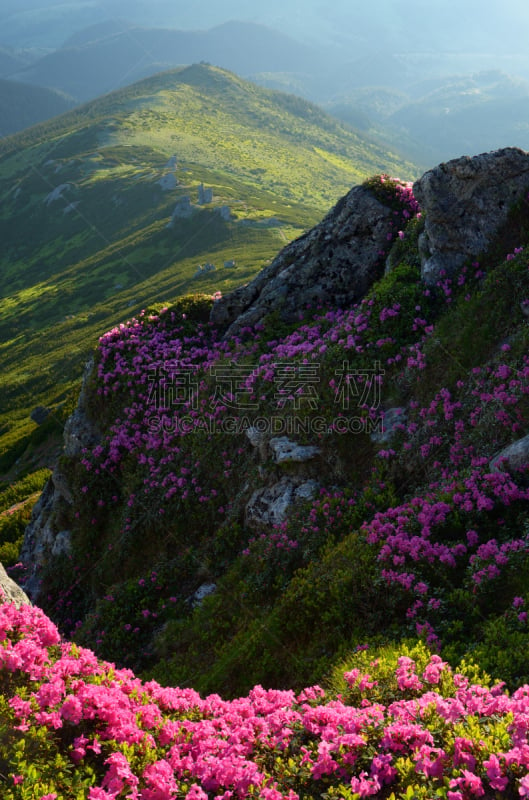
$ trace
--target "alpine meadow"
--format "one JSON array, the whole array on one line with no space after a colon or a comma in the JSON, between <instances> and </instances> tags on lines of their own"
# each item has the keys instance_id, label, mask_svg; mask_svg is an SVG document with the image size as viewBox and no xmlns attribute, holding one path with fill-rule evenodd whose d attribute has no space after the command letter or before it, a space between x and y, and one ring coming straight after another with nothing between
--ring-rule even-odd
<instances>
[{"instance_id":1,"label":"alpine meadow","mask_svg":"<svg viewBox=\"0 0 529 800\"><path fill-rule=\"evenodd\" d=\"M426 166L414 163L386 142L411 143L405 153L435 153L462 136L450 106L438 107L436 76L408 85L386 131L391 94L385 86L348 88L333 104L351 122L365 118L372 138L296 95L274 91L203 60L149 76L0 139L0 796L2 800L514 800L529 797L529 153L521 141ZM29 113L33 123L48 98L57 113L74 103L53 85L53 64L71 62L61 87L83 80L82 57L103 52L98 78L107 78L114 42L125 52L138 46L127 20L99 20L100 2L44 6L39 0L12 5L3 27L16 45L0 50L6 69L19 70L1 89ZM485 84L499 104L508 86L522 87L492 73L439 88L439 96L467 111ZM284 54L285 72L259 73L258 81L285 85L318 85L308 43ZM360 50L374 22L364 8L355 38L345 27L341 39L336 9L326 12L328 46L347 53L355 40ZM289 25L262 31L260 17L225 27L256 36L231 56L248 60L269 52L252 53L252 41L288 41ZM229 51L220 26L213 33L167 33L167 53L149 52L133 73L178 56L170 43L214 41ZM411 53L389 49L396 35L381 35L379 66L439 60L431 38ZM319 5L309 1L297 24L315 49ZM20 71L36 77L44 63L50 84L46 92L15 84ZM48 49L42 44L57 19L67 38ZM415 97L428 98L429 142ZM462 31L448 54L451 65L461 54ZM370 51L361 52L363 68L377 74ZM283 2L265 10L283 21ZM485 115L488 94L474 101Z\"/></svg>"}]
</instances>

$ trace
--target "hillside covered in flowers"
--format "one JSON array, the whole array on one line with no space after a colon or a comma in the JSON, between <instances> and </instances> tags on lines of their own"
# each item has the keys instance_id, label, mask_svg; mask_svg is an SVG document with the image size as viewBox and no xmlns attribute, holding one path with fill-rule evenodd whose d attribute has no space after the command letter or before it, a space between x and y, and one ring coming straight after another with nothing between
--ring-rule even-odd
<instances>
[{"instance_id":1,"label":"hillside covered in flowers","mask_svg":"<svg viewBox=\"0 0 529 800\"><path fill-rule=\"evenodd\" d=\"M23 559L17 577L38 582L38 609L3 607L3 712L0 772L5 798L202 798L423 798L522 797L529 795L528 694L529 522L529 333L526 313L529 302L529 201L527 193L510 209L509 217L485 252L428 286L421 278L420 243L425 221L410 185L381 175L366 184L392 211L379 277L359 302L343 308L310 304L286 320L278 310L231 336L208 320L218 297L194 296L151 310L102 336L87 376L78 410L80 446L70 440L53 479L61 491L49 521L62 545L36 567Z\"/></svg>"},{"instance_id":2,"label":"hillside covered in flowers","mask_svg":"<svg viewBox=\"0 0 529 800\"><path fill-rule=\"evenodd\" d=\"M58 800L65 798L156 800L224 798L262 798L266 800L332 797L354 800L363 797L423 798L524 797L529 796L528 745L529 688L525 686L509 695L502 684L475 683L476 670L467 666L456 673L437 655L418 645L399 656L388 648L366 658L364 651L354 658L332 692L315 685L298 692L256 686L244 697L227 701L215 694L204 698L192 689L164 688L154 681L142 682L131 672L97 660L93 652L62 641L56 628L38 608L0 605L1 660L0 784L4 800Z\"/></svg>"}]
</instances>

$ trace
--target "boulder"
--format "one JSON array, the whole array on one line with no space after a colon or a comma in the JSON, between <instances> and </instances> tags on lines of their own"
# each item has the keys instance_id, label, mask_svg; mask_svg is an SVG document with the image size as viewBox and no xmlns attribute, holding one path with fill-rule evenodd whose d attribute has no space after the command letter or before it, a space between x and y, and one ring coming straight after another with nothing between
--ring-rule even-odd
<instances>
[{"instance_id":1,"label":"boulder","mask_svg":"<svg viewBox=\"0 0 529 800\"><path fill-rule=\"evenodd\" d=\"M295 463L303 463L313 459L321 453L320 448L310 445L301 445L292 441L287 437L276 437L269 440L269 445L271 450L276 464Z\"/></svg>"},{"instance_id":2,"label":"boulder","mask_svg":"<svg viewBox=\"0 0 529 800\"><path fill-rule=\"evenodd\" d=\"M24 582L24 588L33 601L38 603L40 598L40 576L42 571L51 560L62 555L69 555L71 547L71 532L63 528L59 521L64 516L64 512L73 501L73 494L66 471L57 466L33 509L30 521L25 531L20 560L27 566L27 572ZM87 406L87 387L92 371L94 363L92 358L86 365L83 382L77 407L67 421L64 430L64 454L70 458L79 458L85 448L91 448L100 442L100 433L95 422L89 416Z\"/></svg>"},{"instance_id":3,"label":"boulder","mask_svg":"<svg viewBox=\"0 0 529 800\"><path fill-rule=\"evenodd\" d=\"M200 606L205 598L215 592L217 587L216 583L203 583L190 598L187 598L187 602L194 608Z\"/></svg>"},{"instance_id":4,"label":"boulder","mask_svg":"<svg viewBox=\"0 0 529 800\"><path fill-rule=\"evenodd\" d=\"M86 403L87 395L87 383L90 377L94 364L93 359L90 359L85 368L83 382L77 406L73 413L66 422L64 429L64 454L68 457L75 457L80 455L85 448L89 449L97 445L101 439L100 434L94 423L89 417L87 413Z\"/></svg>"},{"instance_id":5,"label":"boulder","mask_svg":"<svg viewBox=\"0 0 529 800\"><path fill-rule=\"evenodd\" d=\"M395 435L405 427L407 420L407 413L405 408L399 407L394 407L383 412L383 419L382 430L372 433L370 439L377 444L387 444L393 439Z\"/></svg>"},{"instance_id":6,"label":"boulder","mask_svg":"<svg viewBox=\"0 0 529 800\"><path fill-rule=\"evenodd\" d=\"M246 429L245 433L252 446L257 449L259 456L262 461L266 461L268 456L267 446L269 437L268 434L253 426L251 426Z\"/></svg>"},{"instance_id":7,"label":"boulder","mask_svg":"<svg viewBox=\"0 0 529 800\"><path fill-rule=\"evenodd\" d=\"M30 414L30 418L38 425L43 424L48 417L50 413L49 409L43 406L36 406Z\"/></svg>"},{"instance_id":8,"label":"boulder","mask_svg":"<svg viewBox=\"0 0 529 800\"><path fill-rule=\"evenodd\" d=\"M24 589L35 603L40 600L40 573L53 557L63 554L69 554L70 548L71 535L69 531L60 531L56 530L55 513L60 503L64 502L63 495L59 495L55 488L54 481L49 479L41 495L33 509L31 519L26 528L20 558L28 570L24 582Z\"/></svg>"},{"instance_id":9,"label":"boulder","mask_svg":"<svg viewBox=\"0 0 529 800\"><path fill-rule=\"evenodd\" d=\"M165 191L170 191L175 189L178 185L178 181L176 175L173 173L169 173L162 176L157 182L161 187Z\"/></svg>"},{"instance_id":10,"label":"boulder","mask_svg":"<svg viewBox=\"0 0 529 800\"><path fill-rule=\"evenodd\" d=\"M435 285L444 274L451 278L470 259L475 259L485 252L506 220L512 205L524 196L529 188L529 153L517 148L507 148L471 157L462 157L442 164L428 171L414 184L413 192L425 216L425 230L420 239L420 251L422 266L422 278L427 285Z\"/></svg>"},{"instance_id":11,"label":"boulder","mask_svg":"<svg viewBox=\"0 0 529 800\"><path fill-rule=\"evenodd\" d=\"M259 489L253 493L246 507L245 522L248 527L256 530L267 529L275 525L279 525L286 520L289 512L294 504L310 499L315 496L320 485L314 480L306 480L301 478L285 477L272 486Z\"/></svg>"},{"instance_id":12,"label":"boulder","mask_svg":"<svg viewBox=\"0 0 529 800\"><path fill-rule=\"evenodd\" d=\"M18 608L22 605L31 604L29 599L23 590L19 587L17 583L8 576L2 564L0 562L0 602L14 603Z\"/></svg>"},{"instance_id":13,"label":"boulder","mask_svg":"<svg viewBox=\"0 0 529 800\"><path fill-rule=\"evenodd\" d=\"M490 463L490 468L492 472L506 471L515 474L529 467L529 435L528 435L508 446L495 456Z\"/></svg>"},{"instance_id":14,"label":"boulder","mask_svg":"<svg viewBox=\"0 0 529 800\"><path fill-rule=\"evenodd\" d=\"M355 302L362 298L370 287L383 274L384 268L379 255L387 246L387 238L393 216L392 210L378 201L367 187L357 185L329 212L322 222L307 233L284 248L271 264L266 267L248 284L227 295L214 304L211 317L213 324L227 328L227 337L238 333L242 327L258 323L269 313L278 309L284 319L295 319L300 310L310 305L327 304L342 307Z\"/></svg>"}]
</instances>

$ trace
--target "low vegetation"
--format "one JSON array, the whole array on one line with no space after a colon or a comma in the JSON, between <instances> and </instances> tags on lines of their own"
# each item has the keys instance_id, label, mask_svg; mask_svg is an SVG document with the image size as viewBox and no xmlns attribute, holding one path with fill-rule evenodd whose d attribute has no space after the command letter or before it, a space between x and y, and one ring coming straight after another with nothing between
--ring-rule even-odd
<instances>
[{"instance_id":1,"label":"low vegetation","mask_svg":"<svg viewBox=\"0 0 529 800\"><path fill-rule=\"evenodd\" d=\"M529 337L526 312L529 298L529 205L521 201L488 253L430 289L421 282L417 243L424 224L409 184L380 175L366 184L396 212L382 257L393 267L354 308L304 308L296 321L283 322L278 313L228 339L208 321L217 288L149 307L101 336L86 386L85 410L102 437L97 445L59 462L73 495L56 524L72 533L71 549L42 570L43 609L0 607L2 706L0 729L0 780L7 800L74 798L160 800L175 798L381 798L385 799L529 797L527 738L529 527L527 466L518 470L491 463L494 456L529 433ZM319 451L303 474L314 490L282 523L251 525L244 511L255 488L293 474L294 466L274 463L270 450L259 453L248 441L264 420L269 427ZM0 494L6 512L41 485L43 473ZM65 414L69 396L56 401Z\"/></svg>"},{"instance_id":2,"label":"low vegetation","mask_svg":"<svg viewBox=\"0 0 529 800\"><path fill-rule=\"evenodd\" d=\"M0 355L0 482L20 477L27 471L49 463L33 441L41 436L30 416L36 405L46 406L61 423L63 409L75 402L84 365L100 336L109 328L159 301L168 302L191 292L226 292L250 279L288 242L313 225L352 184L390 164L404 176L415 174L414 167L356 135L304 100L257 88L222 70L202 64L149 78L0 142ZM192 202L192 216L170 220L177 202L188 195ZM198 190L201 183L213 190L213 202L198 206ZM198 265L213 264L217 270L196 276ZM219 212L223 205L230 208L230 216L224 219Z\"/></svg>"}]
</instances>

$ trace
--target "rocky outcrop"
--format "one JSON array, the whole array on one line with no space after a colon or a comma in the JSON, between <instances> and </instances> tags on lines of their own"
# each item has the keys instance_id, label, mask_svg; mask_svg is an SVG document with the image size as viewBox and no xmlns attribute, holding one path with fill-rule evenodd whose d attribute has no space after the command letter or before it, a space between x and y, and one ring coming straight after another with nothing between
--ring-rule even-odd
<instances>
[{"instance_id":1,"label":"rocky outcrop","mask_svg":"<svg viewBox=\"0 0 529 800\"><path fill-rule=\"evenodd\" d=\"M27 568L27 572L24 582L24 588L34 602L38 602L42 570L52 559L70 553L71 533L60 524L65 509L73 503L73 497L67 474L57 465L33 510L30 521L26 529L20 558ZM87 364L77 407L66 423L64 431L64 454L68 457L78 457L84 448L92 448L100 441L100 434L87 412L87 383L93 367L93 360Z\"/></svg>"},{"instance_id":2,"label":"rocky outcrop","mask_svg":"<svg viewBox=\"0 0 529 800\"><path fill-rule=\"evenodd\" d=\"M382 430L378 431L372 433L370 439L376 444L387 444L393 440L396 434L404 428L407 421L407 413L405 408L399 407L395 407L387 410L383 412L383 419Z\"/></svg>"},{"instance_id":3,"label":"rocky outcrop","mask_svg":"<svg viewBox=\"0 0 529 800\"><path fill-rule=\"evenodd\" d=\"M518 474L521 478L521 471L525 471L525 480L529 477L527 474L527 465L529 462L529 435L528 435L506 447L491 460L490 467L492 472L506 471L516 476Z\"/></svg>"},{"instance_id":4,"label":"rocky outcrop","mask_svg":"<svg viewBox=\"0 0 529 800\"><path fill-rule=\"evenodd\" d=\"M22 605L30 604L30 600L23 590L8 576L2 564L0 562L0 602L13 603L18 607Z\"/></svg>"},{"instance_id":5,"label":"rocky outcrop","mask_svg":"<svg viewBox=\"0 0 529 800\"><path fill-rule=\"evenodd\" d=\"M50 410L47 408L42 406L38 406L30 413L30 417L38 426L44 423L50 414Z\"/></svg>"},{"instance_id":6,"label":"rocky outcrop","mask_svg":"<svg viewBox=\"0 0 529 800\"><path fill-rule=\"evenodd\" d=\"M320 224L285 248L253 281L214 303L211 318L214 324L227 329L226 337L236 334L245 326L257 324L272 311L279 310L284 319L291 319L307 305L326 304L341 307L357 302L381 275L380 255L387 247L392 211L378 201L367 187L357 186L341 199ZM486 251L505 222L514 203L521 199L529 190L529 153L517 148L506 148L472 157L464 157L442 164L427 172L414 184L413 191L425 217L425 230L419 241L423 280L428 285L435 285L444 274L451 278L470 259L476 259Z\"/></svg>"},{"instance_id":7,"label":"rocky outcrop","mask_svg":"<svg viewBox=\"0 0 529 800\"><path fill-rule=\"evenodd\" d=\"M65 425L64 432L64 452L67 457L71 457L79 455L83 449L91 449L99 443L100 439L100 432L96 427L94 422L90 417L87 410L87 384L92 372L94 362L92 358L86 365L83 380L83 382L77 406L73 413L68 419Z\"/></svg>"},{"instance_id":8,"label":"rocky outcrop","mask_svg":"<svg viewBox=\"0 0 529 800\"><path fill-rule=\"evenodd\" d=\"M275 464L304 463L313 459L321 453L320 447L310 445L301 445L292 441L287 437L275 437L270 439L269 446L273 454Z\"/></svg>"},{"instance_id":9,"label":"rocky outcrop","mask_svg":"<svg viewBox=\"0 0 529 800\"><path fill-rule=\"evenodd\" d=\"M529 186L529 153L517 148L507 148L473 157L462 157L440 165L427 172L414 184L413 193L425 215L425 231L421 238L420 247L423 280L429 285L436 285L443 272L452 277L467 260L476 258L485 252L504 223L513 204L527 193Z\"/></svg>"},{"instance_id":10,"label":"rocky outcrop","mask_svg":"<svg viewBox=\"0 0 529 800\"><path fill-rule=\"evenodd\" d=\"M383 271L379 253L386 248L393 211L378 201L367 187L357 186L341 199L320 224L285 248L253 281L216 302L212 311L212 322L228 329L227 336L237 333L244 326L256 324L272 311L279 310L285 319L294 318L299 311L310 304L331 304L342 307L360 299Z\"/></svg>"},{"instance_id":11,"label":"rocky outcrop","mask_svg":"<svg viewBox=\"0 0 529 800\"><path fill-rule=\"evenodd\" d=\"M246 507L245 524L253 530L269 530L272 526L280 524L286 520L289 512L296 503L309 500L315 496L319 487L318 481L286 476L275 484L255 491Z\"/></svg>"}]
</instances>

